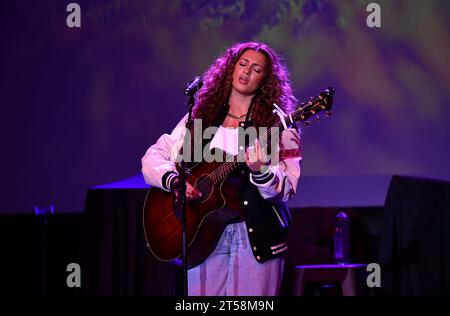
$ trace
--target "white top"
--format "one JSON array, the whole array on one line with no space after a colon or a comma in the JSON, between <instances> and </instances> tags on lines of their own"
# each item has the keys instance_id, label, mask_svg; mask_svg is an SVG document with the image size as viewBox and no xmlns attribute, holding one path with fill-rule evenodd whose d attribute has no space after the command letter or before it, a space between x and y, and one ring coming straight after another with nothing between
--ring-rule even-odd
<instances>
[{"instance_id":1,"label":"white top","mask_svg":"<svg viewBox=\"0 0 450 316\"><path fill-rule=\"evenodd\" d=\"M238 134L239 128L229 128L220 126L216 132L210 144L210 148L217 148L222 150L226 152L231 155L237 155L239 150L238 149Z\"/></svg>"}]
</instances>

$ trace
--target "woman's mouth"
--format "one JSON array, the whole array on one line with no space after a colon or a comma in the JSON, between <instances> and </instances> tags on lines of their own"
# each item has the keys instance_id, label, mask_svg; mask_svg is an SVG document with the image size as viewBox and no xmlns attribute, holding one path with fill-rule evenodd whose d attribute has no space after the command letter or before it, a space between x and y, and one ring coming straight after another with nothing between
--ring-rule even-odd
<instances>
[{"instance_id":1,"label":"woman's mouth","mask_svg":"<svg viewBox=\"0 0 450 316\"><path fill-rule=\"evenodd\" d=\"M248 84L249 79L248 78L240 77L239 78L239 82L243 84Z\"/></svg>"}]
</instances>

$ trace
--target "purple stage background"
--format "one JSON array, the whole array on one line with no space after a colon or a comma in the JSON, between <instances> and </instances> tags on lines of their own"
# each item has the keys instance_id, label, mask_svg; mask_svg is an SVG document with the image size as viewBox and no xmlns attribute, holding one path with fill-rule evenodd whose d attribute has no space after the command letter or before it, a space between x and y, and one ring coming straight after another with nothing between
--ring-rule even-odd
<instances>
[{"instance_id":1,"label":"purple stage background","mask_svg":"<svg viewBox=\"0 0 450 316\"><path fill-rule=\"evenodd\" d=\"M43 207L54 203L56 212L82 212L86 188L131 178L131 186L141 186L140 160L146 150L162 133L170 131L186 111L182 88L195 75L201 75L224 49L237 41L260 40L269 44L284 56L291 72L296 96L302 101L330 86L337 88L333 116L303 129L303 177L293 206L330 206L334 205L367 206L383 204L390 177L395 174L450 180L449 118L450 56L450 1L376 1L298 0L262 1L252 0L230 1L186 1L102 0L76 1L81 7L81 28L66 27L66 7L71 1L41 0L37 1L1 1L0 6L0 28L2 44L0 62L0 85L2 154L1 161L3 168L1 213L30 213L35 205ZM382 27L370 29L366 24L366 5L371 2L380 3Z\"/></svg>"}]
</instances>

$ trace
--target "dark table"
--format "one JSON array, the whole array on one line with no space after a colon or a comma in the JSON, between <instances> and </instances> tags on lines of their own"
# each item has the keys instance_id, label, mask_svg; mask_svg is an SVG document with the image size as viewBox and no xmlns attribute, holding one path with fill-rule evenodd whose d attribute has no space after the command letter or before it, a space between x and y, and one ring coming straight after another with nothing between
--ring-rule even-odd
<instances>
[{"instance_id":1,"label":"dark table","mask_svg":"<svg viewBox=\"0 0 450 316\"><path fill-rule=\"evenodd\" d=\"M445 181L401 176L394 176L391 181L386 199L383 224L380 241L379 261L382 265L382 289L385 295L450 295L450 183Z\"/></svg>"},{"instance_id":2,"label":"dark table","mask_svg":"<svg viewBox=\"0 0 450 316\"><path fill-rule=\"evenodd\" d=\"M129 179L111 184L91 188L87 190L82 238L81 260L82 278L82 291L84 295L177 295L179 271L178 267L168 263L162 263L156 260L147 248L142 225L142 209L149 186L144 183L140 175Z\"/></svg>"}]
</instances>

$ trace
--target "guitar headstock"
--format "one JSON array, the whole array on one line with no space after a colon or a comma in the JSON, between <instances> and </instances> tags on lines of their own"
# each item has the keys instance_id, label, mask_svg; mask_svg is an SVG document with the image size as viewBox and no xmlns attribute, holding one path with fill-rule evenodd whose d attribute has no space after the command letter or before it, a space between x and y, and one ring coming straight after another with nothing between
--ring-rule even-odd
<instances>
[{"instance_id":1,"label":"guitar headstock","mask_svg":"<svg viewBox=\"0 0 450 316\"><path fill-rule=\"evenodd\" d=\"M307 125L309 125L309 121L307 121L311 116L316 115L316 119L320 119L319 118L318 114L323 111L326 111L326 115L328 118L331 114L331 110L333 102L333 95L335 92L335 88L329 87L324 91L314 98L312 96L309 101L301 103L297 109L291 113L291 116L294 121L306 121Z\"/></svg>"}]
</instances>

